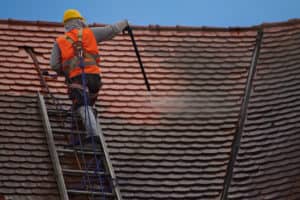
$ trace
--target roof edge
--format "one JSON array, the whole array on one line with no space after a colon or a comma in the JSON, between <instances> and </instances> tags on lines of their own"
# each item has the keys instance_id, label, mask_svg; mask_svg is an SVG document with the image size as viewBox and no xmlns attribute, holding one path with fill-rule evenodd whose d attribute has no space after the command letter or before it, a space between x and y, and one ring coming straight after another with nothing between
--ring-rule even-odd
<instances>
[{"instance_id":1,"label":"roof edge","mask_svg":"<svg viewBox=\"0 0 300 200\"><path fill-rule=\"evenodd\" d=\"M0 24L18 25L25 25L23 24L30 25L45 25L50 26L61 27L62 25L63 24L58 22L42 21L38 21L40 20L35 21L27 20L22 20L9 18L7 19L0 19Z\"/></svg>"},{"instance_id":2,"label":"roof edge","mask_svg":"<svg viewBox=\"0 0 300 200\"><path fill-rule=\"evenodd\" d=\"M279 27L297 24L300 23L300 18L293 18L295 19L290 19L286 21L280 22L269 22L251 26L247 27L243 27L235 26L229 27L197 26L183 26L179 25L173 26L163 26L156 24L152 24L144 26L142 25L132 25L135 29L139 29L146 30L144 29L160 31L165 30L186 31L197 31L201 30L210 31L243 31L256 30L260 28ZM34 25L43 26L43 25L47 26L56 27L61 27L64 25L60 22L40 21L22 20L9 18L7 19L0 19L0 24L19 25ZM105 24L97 23L88 24L91 26L104 26L108 24Z\"/></svg>"}]
</instances>

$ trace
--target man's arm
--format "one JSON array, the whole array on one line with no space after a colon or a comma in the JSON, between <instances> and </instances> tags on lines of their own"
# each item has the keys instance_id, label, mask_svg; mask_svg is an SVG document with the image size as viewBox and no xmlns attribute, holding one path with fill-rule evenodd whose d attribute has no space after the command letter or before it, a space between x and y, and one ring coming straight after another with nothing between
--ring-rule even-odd
<instances>
[{"instance_id":1,"label":"man's arm","mask_svg":"<svg viewBox=\"0 0 300 200\"><path fill-rule=\"evenodd\" d=\"M53 47L52 50L50 60L50 65L53 70L57 72L58 75L61 75L62 74L61 69L62 64L61 63L61 52L59 47L58 46L57 42L55 42Z\"/></svg>"},{"instance_id":2,"label":"man's arm","mask_svg":"<svg viewBox=\"0 0 300 200\"><path fill-rule=\"evenodd\" d=\"M123 21L118 22L112 25L108 25L104 27L97 27L91 28L95 36L97 42L99 42L112 39L114 36L121 32L128 26L128 22L127 20L123 20Z\"/></svg>"}]
</instances>

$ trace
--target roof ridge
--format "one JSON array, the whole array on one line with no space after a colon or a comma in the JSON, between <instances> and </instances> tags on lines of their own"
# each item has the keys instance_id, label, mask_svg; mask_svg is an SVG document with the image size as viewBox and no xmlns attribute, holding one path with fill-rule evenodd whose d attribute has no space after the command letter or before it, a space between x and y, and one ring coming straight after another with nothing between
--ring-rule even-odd
<instances>
[{"instance_id":1,"label":"roof ridge","mask_svg":"<svg viewBox=\"0 0 300 200\"><path fill-rule=\"evenodd\" d=\"M134 25L132 26L136 29L161 30L165 30L190 31L197 31L201 30L208 31L243 31L256 30L262 27L263 28L271 27L286 26L300 23L300 18L296 18L294 19L290 19L286 21L278 22L270 22L262 23L257 25L241 27L237 26L222 27L204 26L186 26L182 25L170 26L162 26L157 24L141 25ZM34 21L30 20L22 20L9 18L7 19L0 19L0 24L22 25L26 24L31 25L45 25L55 27L60 27L64 25L60 22L42 21L38 20ZM89 25L94 26L103 26L107 24L96 23L92 23Z\"/></svg>"}]
</instances>

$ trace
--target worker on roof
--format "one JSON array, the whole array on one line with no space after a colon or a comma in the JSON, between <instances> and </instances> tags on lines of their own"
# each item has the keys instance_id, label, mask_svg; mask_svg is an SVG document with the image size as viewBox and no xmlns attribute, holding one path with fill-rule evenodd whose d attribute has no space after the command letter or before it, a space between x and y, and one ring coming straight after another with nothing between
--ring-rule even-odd
<instances>
[{"instance_id":1,"label":"worker on roof","mask_svg":"<svg viewBox=\"0 0 300 200\"><path fill-rule=\"evenodd\" d=\"M54 44L51 55L50 62L52 69L56 71L58 75L64 75L69 83L69 95L73 102L74 108L80 115L85 125L86 129L90 135L95 136L97 128L96 120L92 111L92 107L95 103L99 91L101 86L101 68L99 64L99 52L97 44L99 42L111 39L116 35L124 30L128 25L128 21L124 20L114 24L103 27L88 28L83 17L80 12L74 9L69 9L65 11L63 18L63 22L65 29L65 35L59 36ZM79 59L77 54L78 46L78 40L81 45L84 67L85 78L88 91L88 107L89 123L88 121L84 104L83 96L82 75L83 70L80 67Z\"/></svg>"}]
</instances>

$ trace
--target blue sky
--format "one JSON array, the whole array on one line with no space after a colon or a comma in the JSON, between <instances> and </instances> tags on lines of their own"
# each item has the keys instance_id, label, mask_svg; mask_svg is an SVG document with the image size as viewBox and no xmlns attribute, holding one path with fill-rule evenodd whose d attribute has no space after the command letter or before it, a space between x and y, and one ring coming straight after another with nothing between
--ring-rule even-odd
<instances>
[{"instance_id":1,"label":"blue sky","mask_svg":"<svg viewBox=\"0 0 300 200\"><path fill-rule=\"evenodd\" d=\"M72 8L78 9L85 17L89 23L95 22L108 24L116 22L122 19L128 19L133 25L147 25L152 24L167 25L171 26L175 25L196 26L215 26L219 27L238 26L246 26L257 25L264 22L275 22L284 21L293 18L300 18L300 0L105 0L15 0L1 1L0 16L1 20L9 18L15 19L30 20L53 21L60 22L65 9Z\"/></svg>"}]
</instances>

